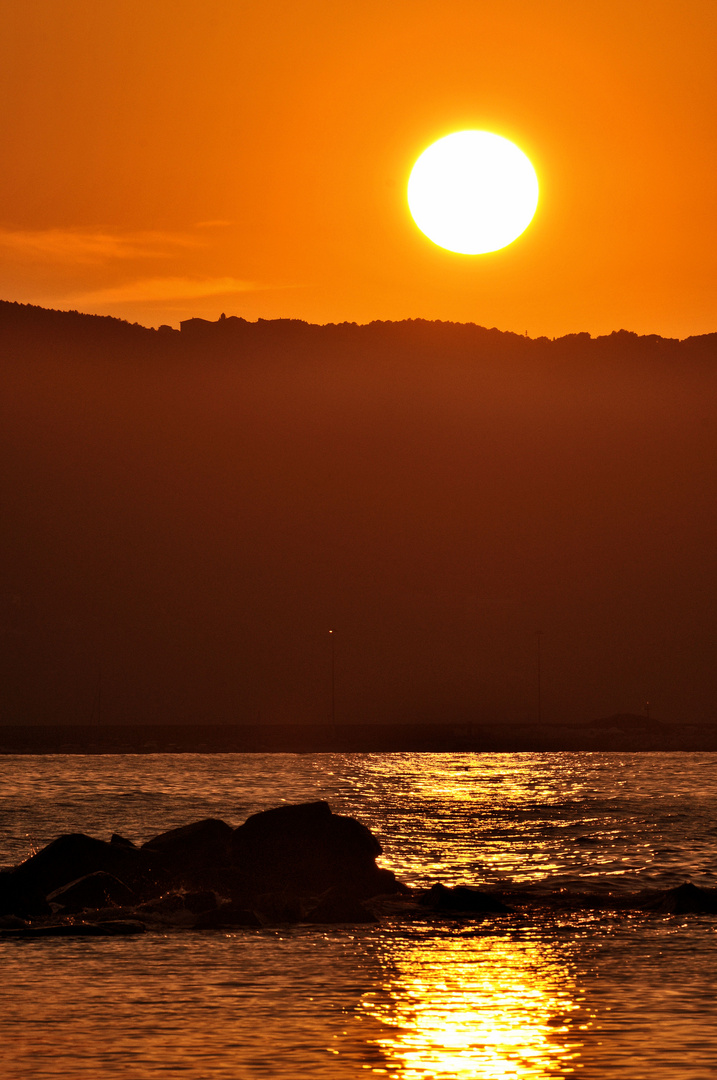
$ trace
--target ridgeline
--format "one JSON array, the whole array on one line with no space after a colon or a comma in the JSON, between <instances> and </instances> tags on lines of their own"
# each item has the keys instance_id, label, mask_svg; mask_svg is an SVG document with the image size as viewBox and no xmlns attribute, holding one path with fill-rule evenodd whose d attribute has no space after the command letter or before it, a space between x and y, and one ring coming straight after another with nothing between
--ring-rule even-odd
<instances>
[{"instance_id":1,"label":"ridgeline","mask_svg":"<svg viewBox=\"0 0 717 1080\"><path fill-rule=\"evenodd\" d=\"M0 734L26 730L30 739L57 726L61 745L156 747L291 748L433 748L538 749L623 747L617 734L575 723L621 710L641 715L646 702L671 724L630 731L629 748L706 747L715 717L714 643L717 600L714 548L717 531L717 333L679 340L626 332L535 339L474 325L414 320L318 326L295 320L194 319L154 330L110 318L0 302L0 420L4 460L0 478Z\"/></svg>"}]
</instances>

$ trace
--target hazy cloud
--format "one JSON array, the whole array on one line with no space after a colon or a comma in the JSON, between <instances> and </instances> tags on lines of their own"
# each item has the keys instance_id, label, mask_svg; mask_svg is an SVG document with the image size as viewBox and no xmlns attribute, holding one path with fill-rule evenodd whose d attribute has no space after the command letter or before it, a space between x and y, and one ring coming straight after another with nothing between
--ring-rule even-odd
<instances>
[{"instance_id":1,"label":"hazy cloud","mask_svg":"<svg viewBox=\"0 0 717 1080\"><path fill-rule=\"evenodd\" d=\"M274 287L228 277L204 278L200 279L185 277L164 277L138 280L89 292L77 298L77 302L83 304L138 303L153 303L165 301L191 300L216 296L237 294Z\"/></svg>"},{"instance_id":2,"label":"hazy cloud","mask_svg":"<svg viewBox=\"0 0 717 1080\"><path fill-rule=\"evenodd\" d=\"M214 219L210 220L204 220L196 223L195 228L205 229L220 228L225 228L234 224L232 221L223 219Z\"/></svg>"},{"instance_id":3,"label":"hazy cloud","mask_svg":"<svg viewBox=\"0 0 717 1080\"><path fill-rule=\"evenodd\" d=\"M144 258L165 258L175 256L178 249L197 247L200 243L197 239L186 235L147 231L128 233L116 233L76 229L15 230L0 228L0 251L30 261L55 261L67 264L89 264L117 260Z\"/></svg>"}]
</instances>

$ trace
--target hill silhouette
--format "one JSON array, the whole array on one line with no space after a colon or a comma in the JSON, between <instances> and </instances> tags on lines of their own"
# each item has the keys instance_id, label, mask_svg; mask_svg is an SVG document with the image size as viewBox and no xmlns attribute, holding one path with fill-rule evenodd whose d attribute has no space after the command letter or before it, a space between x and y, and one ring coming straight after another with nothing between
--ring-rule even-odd
<instances>
[{"instance_id":1,"label":"hill silhouette","mask_svg":"<svg viewBox=\"0 0 717 1080\"><path fill-rule=\"evenodd\" d=\"M473 325L422 321L316 326L296 320L187 320L180 330L153 330L114 319L2 302L0 308L3 467L0 542L1 723L67 723L325 723L331 718L331 662L336 723L527 723L537 721L537 630L541 635L541 718L557 724L640 711L648 698L662 718L686 724L713 721L715 613L717 333L679 341L621 331L595 339L586 334L534 339Z\"/></svg>"}]
</instances>

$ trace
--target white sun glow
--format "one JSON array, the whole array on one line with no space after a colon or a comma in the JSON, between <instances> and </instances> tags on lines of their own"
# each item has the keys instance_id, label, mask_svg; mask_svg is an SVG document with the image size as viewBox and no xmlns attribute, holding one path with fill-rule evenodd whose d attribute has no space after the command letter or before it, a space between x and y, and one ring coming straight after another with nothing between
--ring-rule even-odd
<instances>
[{"instance_id":1,"label":"white sun glow","mask_svg":"<svg viewBox=\"0 0 717 1080\"><path fill-rule=\"evenodd\" d=\"M474 255L496 251L508 245L524 232L534 215L538 201L538 180L531 162L515 144L500 136L486 131L468 130L448 135L429 146L417 160L410 175L407 194L410 211L419 229L437 245L454 252Z\"/></svg>"}]
</instances>

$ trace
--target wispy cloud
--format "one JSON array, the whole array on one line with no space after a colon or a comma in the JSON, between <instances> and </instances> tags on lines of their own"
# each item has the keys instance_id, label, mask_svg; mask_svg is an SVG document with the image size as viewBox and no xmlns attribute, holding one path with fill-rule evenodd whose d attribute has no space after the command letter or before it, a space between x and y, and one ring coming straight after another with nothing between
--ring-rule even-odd
<instances>
[{"instance_id":1,"label":"wispy cloud","mask_svg":"<svg viewBox=\"0 0 717 1080\"><path fill-rule=\"evenodd\" d=\"M163 277L138 280L89 292L77 297L77 302L81 304L92 304L153 303L171 301L193 300L210 297L227 296L275 287L228 277L201 278L179 277Z\"/></svg>"},{"instance_id":2,"label":"wispy cloud","mask_svg":"<svg viewBox=\"0 0 717 1080\"><path fill-rule=\"evenodd\" d=\"M206 220L200 221L195 224L195 228L206 229L225 228L234 224L231 220L219 219L214 219L210 220Z\"/></svg>"},{"instance_id":3,"label":"wispy cloud","mask_svg":"<svg viewBox=\"0 0 717 1080\"><path fill-rule=\"evenodd\" d=\"M29 261L54 261L66 264L96 264L110 261L143 258L168 258L176 255L178 250L198 247L202 242L190 235L147 231L121 233L75 229L14 230L0 227L0 252Z\"/></svg>"},{"instance_id":4,"label":"wispy cloud","mask_svg":"<svg viewBox=\"0 0 717 1080\"><path fill-rule=\"evenodd\" d=\"M217 220L197 223L184 233L153 231L122 232L107 230L72 229L15 230L0 226L0 263L23 263L35 274L37 270L63 280L48 291L47 285L31 292L30 302L62 303L85 309L159 305L178 310L190 302L260 291L293 288L298 286L269 284L228 276L212 276L188 273L193 253L210 250L212 232L232 223ZM162 273L165 267L174 273Z\"/></svg>"}]
</instances>

